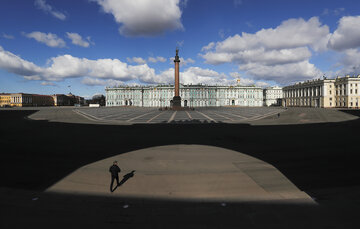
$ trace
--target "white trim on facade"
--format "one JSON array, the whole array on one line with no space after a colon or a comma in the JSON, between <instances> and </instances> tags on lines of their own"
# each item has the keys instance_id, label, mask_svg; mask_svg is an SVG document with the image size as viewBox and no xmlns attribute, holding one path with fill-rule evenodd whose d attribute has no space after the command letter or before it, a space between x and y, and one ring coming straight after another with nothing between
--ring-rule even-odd
<instances>
[{"instance_id":1,"label":"white trim on facade","mask_svg":"<svg viewBox=\"0 0 360 229\"><path fill-rule=\"evenodd\" d=\"M330 108L334 107L341 108L358 108L360 100L360 75L356 77L344 76L346 77L338 77L334 79L322 79L312 80L301 83L297 83L293 85L289 86L283 88L283 106L288 107L298 106L303 107L317 107Z\"/></svg>"},{"instance_id":2,"label":"white trim on facade","mask_svg":"<svg viewBox=\"0 0 360 229\"><path fill-rule=\"evenodd\" d=\"M263 91L261 87L249 86L218 86L196 85L180 85L181 106L198 107L208 107L231 106L242 106L259 107L263 105ZM160 85L158 86L139 86L131 87L123 86L108 88L105 89L106 93L106 106L128 106L151 107L170 107L171 101L174 95L174 86L170 85Z\"/></svg>"}]
</instances>

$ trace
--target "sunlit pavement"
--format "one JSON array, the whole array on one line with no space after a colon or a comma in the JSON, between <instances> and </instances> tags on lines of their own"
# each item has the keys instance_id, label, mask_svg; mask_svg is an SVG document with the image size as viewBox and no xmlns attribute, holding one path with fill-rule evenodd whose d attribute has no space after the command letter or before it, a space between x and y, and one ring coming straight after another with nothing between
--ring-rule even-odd
<instances>
[{"instance_id":1,"label":"sunlit pavement","mask_svg":"<svg viewBox=\"0 0 360 229\"><path fill-rule=\"evenodd\" d=\"M203 201L229 201L233 202L266 201L273 201L283 203L288 202L316 204L306 193L301 191L273 166L262 161L238 152L217 147L198 145L169 145L138 150L99 161L80 168L48 189L47 192L60 192L82 194L109 195L123 197L170 199L177 199ZM109 174L108 169L116 159L122 170L119 179L135 170L130 178L122 185L117 188L112 194L109 190Z\"/></svg>"}]
</instances>

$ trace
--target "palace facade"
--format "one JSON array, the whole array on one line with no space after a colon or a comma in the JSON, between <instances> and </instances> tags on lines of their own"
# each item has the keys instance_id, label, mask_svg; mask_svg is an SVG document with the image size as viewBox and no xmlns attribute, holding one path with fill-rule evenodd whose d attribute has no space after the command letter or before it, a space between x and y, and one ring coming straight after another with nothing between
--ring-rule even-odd
<instances>
[{"instance_id":1,"label":"palace facade","mask_svg":"<svg viewBox=\"0 0 360 229\"><path fill-rule=\"evenodd\" d=\"M249 86L219 86L197 85L180 85L181 106L186 107L208 107L231 106L243 106L258 107L263 105L263 91L261 87ZM136 86L132 87L128 86L108 87L105 89L106 93L106 106L128 106L151 107L171 107L175 91L173 85L159 85L157 86Z\"/></svg>"},{"instance_id":2,"label":"palace facade","mask_svg":"<svg viewBox=\"0 0 360 229\"><path fill-rule=\"evenodd\" d=\"M263 90L264 106L282 106L281 101L283 97L283 92L281 87L275 86L273 87L268 87Z\"/></svg>"},{"instance_id":3,"label":"palace facade","mask_svg":"<svg viewBox=\"0 0 360 229\"><path fill-rule=\"evenodd\" d=\"M288 86L283 88L283 93L284 97L283 102L283 106L288 107L292 107L296 106L303 107L314 107L333 108L331 107L340 108L358 108L360 100L360 75L351 77L349 76L342 77L338 77L334 79L321 79L311 80L303 82Z\"/></svg>"}]
</instances>

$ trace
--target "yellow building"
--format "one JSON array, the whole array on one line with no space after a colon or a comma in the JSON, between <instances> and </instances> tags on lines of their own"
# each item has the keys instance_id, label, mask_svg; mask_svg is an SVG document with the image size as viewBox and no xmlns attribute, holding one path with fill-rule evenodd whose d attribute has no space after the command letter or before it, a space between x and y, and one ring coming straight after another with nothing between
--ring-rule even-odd
<instances>
[{"instance_id":1,"label":"yellow building","mask_svg":"<svg viewBox=\"0 0 360 229\"><path fill-rule=\"evenodd\" d=\"M358 108L360 100L360 75L356 77L344 76L346 77L338 77L334 79L319 79L311 80L304 82L294 84L283 88L283 106L290 107L304 107L345 108Z\"/></svg>"},{"instance_id":2,"label":"yellow building","mask_svg":"<svg viewBox=\"0 0 360 229\"><path fill-rule=\"evenodd\" d=\"M12 105L11 104L11 96L10 94L2 93L0 95L0 107L4 107Z\"/></svg>"},{"instance_id":3,"label":"yellow building","mask_svg":"<svg viewBox=\"0 0 360 229\"><path fill-rule=\"evenodd\" d=\"M13 93L9 95L11 95L11 99L10 104L11 106L20 107L25 107L32 106L32 96L31 94L19 93Z\"/></svg>"},{"instance_id":4,"label":"yellow building","mask_svg":"<svg viewBox=\"0 0 360 229\"><path fill-rule=\"evenodd\" d=\"M54 106L54 98L52 96L48 95L43 95L33 94L32 97L32 106Z\"/></svg>"}]
</instances>

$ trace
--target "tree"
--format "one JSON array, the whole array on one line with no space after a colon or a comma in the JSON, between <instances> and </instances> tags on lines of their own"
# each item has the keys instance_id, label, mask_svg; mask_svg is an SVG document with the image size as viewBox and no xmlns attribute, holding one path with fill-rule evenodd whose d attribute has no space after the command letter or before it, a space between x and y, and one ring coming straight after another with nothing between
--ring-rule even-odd
<instances>
[{"instance_id":1,"label":"tree","mask_svg":"<svg viewBox=\"0 0 360 229\"><path fill-rule=\"evenodd\" d=\"M90 102L90 103L95 104L99 104L101 106L105 106L105 96L101 94L97 94L93 96L91 101Z\"/></svg>"}]
</instances>

